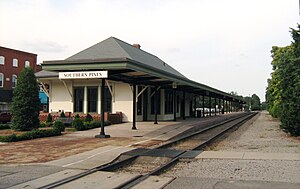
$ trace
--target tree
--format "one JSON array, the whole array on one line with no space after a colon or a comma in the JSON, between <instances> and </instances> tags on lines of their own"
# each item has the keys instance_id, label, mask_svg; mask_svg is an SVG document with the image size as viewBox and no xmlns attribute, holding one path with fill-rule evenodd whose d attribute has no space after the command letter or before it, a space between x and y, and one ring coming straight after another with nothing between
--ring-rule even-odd
<instances>
[{"instance_id":1,"label":"tree","mask_svg":"<svg viewBox=\"0 0 300 189\"><path fill-rule=\"evenodd\" d=\"M35 129L39 127L39 109L40 103L38 91L38 85L36 81L36 78L32 69L30 68L24 68L20 73L18 77L17 85L13 92L12 112L13 116L12 124L12 128L16 130L20 130L24 131L31 130Z\"/></svg>"},{"instance_id":2,"label":"tree","mask_svg":"<svg viewBox=\"0 0 300 189\"><path fill-rule=\"evenodd\" d=\"M291 33L294 40L291 45L284 47L273 47L271 52L273 60L272 63L273 68L273 72L271 75L271 79L268 80L268 85L266 93L266 97L268 104L268 109L271 115L275 117L279 117L281 121L281 128L288 132L294 136L300 136L300 25L298 25L298 30L292 29Z\"/></svg>"},{"instance_id":3,"label":"tree","mask_svg":"<svg viewBox=\"0 0 300 189\"><path fill-rule=\"evenodd\" d=\"M254 93L251 97L251 110L261 110L261 102L259 97L255 94Z\"/></svg>"}]
</instances>

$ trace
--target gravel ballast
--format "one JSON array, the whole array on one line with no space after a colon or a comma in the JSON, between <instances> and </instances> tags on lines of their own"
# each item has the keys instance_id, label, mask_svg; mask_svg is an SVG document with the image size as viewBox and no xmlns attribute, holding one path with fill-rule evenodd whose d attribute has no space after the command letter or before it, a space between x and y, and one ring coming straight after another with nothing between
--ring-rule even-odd
<instances>
[{"instance_id":1,"label":"gravel ballast","mask_svg":"<svg viewBox=\"0 0 300 189\"><path fill-rule=\"evenodd\" d=\"M202 178L249 181L268 181L275 182L300 183L300 161L296 160L277 160L267 159L261 160L231 159L213 158L214 157L206 159L195 159L189 162L181 162L162 176L171 176L179 178ZM293 138L280 130L280 121L272 118L267 112L261 112L238 129L220 141L205 150L209 150L225 152L245 152L270 153L286 153L286 155L300 153L300 137Z\"/></svg>"}]
</instances>

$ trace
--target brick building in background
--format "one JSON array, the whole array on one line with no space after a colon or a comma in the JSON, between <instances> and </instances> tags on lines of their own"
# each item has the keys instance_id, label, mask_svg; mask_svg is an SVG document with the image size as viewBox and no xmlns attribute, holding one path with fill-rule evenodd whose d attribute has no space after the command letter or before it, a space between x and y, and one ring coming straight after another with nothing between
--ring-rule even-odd
<instances>
[{"instance_id":1,"label":"brick building in background","mask_svg":"<svg viewBox=\"0 0 300 189\"><path fill-rule=\"evenodd\" d=\"M3 111L8 111L9 109L9 104L11 103L12 99L13 90L15 87L17 83L17 78L21 70L26 67L30 67L36 72L41 70L41 68L37 63L37 55L35 54L17 50L11 49L4 47L0 47L0 112Z\"/></svg>"}]
</instances>

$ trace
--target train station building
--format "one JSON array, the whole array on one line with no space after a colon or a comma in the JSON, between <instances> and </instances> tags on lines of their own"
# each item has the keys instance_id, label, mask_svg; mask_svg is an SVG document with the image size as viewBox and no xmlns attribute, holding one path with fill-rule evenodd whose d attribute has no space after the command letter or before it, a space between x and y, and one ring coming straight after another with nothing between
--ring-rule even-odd
<instances>
[{"instance_id":1,"label":"train station building","mask_svg":"<svg viewBox=\"0 0 300 189\"><path fill-rule=\"evenodd\" d=\"M64 60L43 61L42 66L42 71L36 73L37 78L43 89L49 98L49 112L59 112L61 111L74 113L104 115L104 112L115 113L122 112L122 122L133 122L133 129L136 121L148 121L169 120L184 119L187 117L194 117L198 107L197 102L204 97L209 98L209 103L213 99L220 109L226 106L226 110L233 111L233 102L236 104L243 104L242 100L222 91L191 80L154 55L142 50L138 44L132 45L113 37L107 39L84 50ZM208 109L216 109L216 105Z\"/></svg>"}]
</instances>

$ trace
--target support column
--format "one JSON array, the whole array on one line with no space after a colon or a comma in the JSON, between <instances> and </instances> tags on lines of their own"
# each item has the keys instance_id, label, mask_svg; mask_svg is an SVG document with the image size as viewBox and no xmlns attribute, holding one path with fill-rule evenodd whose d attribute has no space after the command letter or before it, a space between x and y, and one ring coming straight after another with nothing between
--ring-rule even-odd
<instances>
[{"instance_id":1,"label":"support column","mask_svg":"<svg viewBox=\"0 0 300 189\"><path fill-rule=\"evenodd\" d=\"M226 107L226 115L228 112L228 103L227 99L225 103Z\"/></svg>"},{"instance_id":2,"label":"support column","mask_svg":"<svg viewBox=\"0 0 300 189\"><path fill-rule=\"evenodd\" d=\"M216 105L217 103L216 97L214 98L215 100L215 117L217 113Z\"/></svg>"},{"instance_id":3,"label":"support column","mask_svg":"<svg viewBox=\"0 0 300 189\"><path fill-rule=\"evenodd\" d=\"M205 117L205 103L204 105L205 101L205 96L203 94L202 98L203 96L202 101L202 107L203 117Z\"/></svg>"},{"instance_id":4,"label":"support column","mask_svg":"<svg viewBox=\"0 0 300 189\"><path fill-rule=\"evenodd\" d=\"M211 96L209 96L209 116L211 116Z\"/></svg>"},{"instance_id":5,"label":"support column","mask_svg":"<svg viewBox=\"0 0 300 189\"><path fill-rule=\"evenodd\" d=\"M176 121L176 101L177 103L176 98L176 92L174 88L173 90L173 110L174 116L173 120Z\"/></svg>"},{"instance_id":6,"label":"support column","mask_svg":"<svg viewBox=\"0 0 300 189\"><path fill-rule=\"evenodd\" d=\"M105 79L102 79L101 82L101 129L100 134L95 136L95 138L110 138L110 135L106 135L105 133L104 126L104 114L105 98L105 92L104 94L105 88Z\"/></svg>"},{"instance_id":7,"label":"support column","mask_svg":"<svg viewBox=\"0 0 300 189\"><path fill-rule=\"evenodd\" d=\"M133 113L132 111L133 115L133 123L132 130L136 130L137 129L136 126L136 85L134 84L132 85L133 89Z\"/></svg>"},{"instance_id":8,"label":"support column","mask_svg":"<svg viewBox=\"0 0 300 189\"><path fill-rule=\"evenodd\" d=\"M223 110L222 114L224 114L225 110L225 99L223 97Z\"/></svg>"},{"instance_id":9,"label":"support column","mask_svg":"<svg viewBox=\"0 0 300 189\"><path fill-rule=\"evenodd\" d=\"M83 109L83 113L86 114L88 113L88 108L87 110L88 106L87 108L88 104L88 98L87 100L88 97L87 86L84 86L84 96Z\"/></svg>"},{"instance_id":10,"label":"support column","mask_svg":"<svg viewBox=\"0 0 300 189\"><path fill-rule=\"evenodd\" d=\"M194 107L193 105L194 111L194 116L196 119L196 107L197 109L196 102L196 96L194 96Z\"/></svg>"},{"instance_id":11,"label":"support column","mask_svg":"<svg viewBox=\"0 0 300 189\"><path fill-rule=\"evenodd\" d=\"M182 115L182 119L185 120L186 119L185 114L185 98L186 94L185 96L185 91L183 91L183 103L182 108L183 106L182 112L183 110Z\"/></svg>"},{"instance_id":12,"label":"support column","mask_svg":"<svg viewBox=\"0 0 300 189\"><path fill-rule=\"evenodd\" d=\"M219 98L218 108L219 110L219 116L221 113L221 108L220 110L221 104L221 99Z\"/></svg>"},{"instance_id":13,"label":"support column","mask_svg":"<svg viewBox=\"0 0 300 189\"><path fill-rule=\"evenodd\" d=\"M158 124L157 119L157 106L158 108L157 103L157 97L158 93L157 89L159 88L155 87L154 100L154 113L155 117L154 124Z\"/></svg>"}]
</instances>

